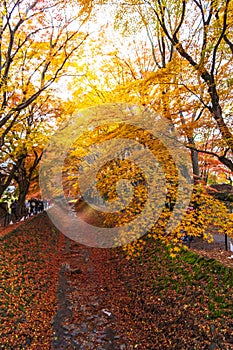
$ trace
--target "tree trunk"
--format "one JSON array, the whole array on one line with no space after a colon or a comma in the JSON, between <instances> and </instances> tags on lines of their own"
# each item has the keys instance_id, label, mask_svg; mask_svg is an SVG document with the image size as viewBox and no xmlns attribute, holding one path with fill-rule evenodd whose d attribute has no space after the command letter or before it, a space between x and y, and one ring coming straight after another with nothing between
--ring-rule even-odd
<instances>
[{"instance_id":1,"label":"tree trunk","mask_svg":"<svg viewBox=\"0 0 233 350\"><path fill-rule=\"evenodd\" d=\"M18 216L20 217L24 215L25 215L26 211L25 203L27 194L29 189L30 183L31 182L27 179L23 179L18 182L19 189L18 206L17 210L18 212Z\"/></svg>"},{"instance_id":2,"label":"tree trunk","mask_svg":"<svg viewBox=\"0 0 233 350\"><path fill-rule=\"evenodd\" d=\"M192 166L193 170L194 182L198 180L199 180L200 176L199 166L198 157L198 152L196 150L192 149L191 150L191 156ZM195 146L195 143L194 144Z\"/></svg>"},{"instance_id":3,"label":"tree trunk","mask_svg":"<svg viewBox=\"0 0 233 350\"><path fill-rule=\"evenodd\" d=\"M185 126L186 124L183 114L181 109L179 113L180 114L181 120L181 122L184 127L185 134L186 136L191 149L191 159L192 163L193 175L194 183L199 180L200 176L199 164L198 157L198 151L195 149L196 147L194 139L192 130L187 130Z\"/></svg>"}]
</instances>

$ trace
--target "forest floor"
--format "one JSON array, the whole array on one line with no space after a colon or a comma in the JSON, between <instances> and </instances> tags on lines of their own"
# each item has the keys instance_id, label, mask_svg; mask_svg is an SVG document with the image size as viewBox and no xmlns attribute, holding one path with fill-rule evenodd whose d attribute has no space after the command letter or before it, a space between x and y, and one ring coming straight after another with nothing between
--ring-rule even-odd
<instances>
[{"instance_id":1,"label":"forest floor","mask_svg":"<svg viewBox=\"0 0 233 350\"><path fill-rule=\"evenodd\" d=\"M196 238L189 251L181 254L176 258L171 259L167 251L160 243L153 240L149 241L140 258L132 260L126 260L121 249L100 249L83 246L60 234L48 219L47 214L43 213L16 227L7 228L2 235L0 250L1 303L0 314L0 350L28 349L32 350L67 349L95 350L112 349L122 350L126 349L155 350L160 349L195 350L233 349L233 306L232 302L233 286L233 266L230 252L225 252L223 242L207 244Z\"/></svg>"}]
</instances>

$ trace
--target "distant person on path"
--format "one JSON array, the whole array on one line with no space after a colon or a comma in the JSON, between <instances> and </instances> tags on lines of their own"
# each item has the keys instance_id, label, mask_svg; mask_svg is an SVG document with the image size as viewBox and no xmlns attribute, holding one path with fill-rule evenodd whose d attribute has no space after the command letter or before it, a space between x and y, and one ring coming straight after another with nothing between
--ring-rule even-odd
<instances>
[{"instance_id":1,"label":"distant person on path","mask_svg":"<svg viewBox=\"0 0 233 350\"><path fill-rule=\"evenodd\" d=\"M38 212L40 213L44 211L44 204L42 200L39 200L38 203Z\"/></svg>"},{"instance_id":2,"label":"distant person on path","mask_svg":"<svg viewBox=\"0 0 233 350\"><path fill-rule=\"evenodd\" d=\"M35 214L38 214L39 210L39 200L38 199L34 199L35 203Z\"/></svg>"},{"instance_id":3,"label":"distant person on path","mask_svg":"<svg viewBox=\"0 0 233 350\"><path fill-rule=\"evenodd\" d=\"M26 217L30 216L30 203L28 200L26 203Z\"/></svg>"},{"instance_id":4,"label":"distant person on path","mask_svg":"<svg viewBox=\"0 0 233 350\"><path fill-rule=\"evenodd\" d=\"M35 201L33 198L29 200L30 206L30 216L35 214Z\"/></svg>"},{"instance_id":5,"label":"distant person on path","mask_svg":"<svg viewBox=\"0 0 233 350\"><path fill-rule=\"evenodd\" d=\"M14 217L16 221L18 220L17 209L18 205L17 200L15 200L10 204L11 216L11 221L13 218Z\"/></svg>"}]
</instances>

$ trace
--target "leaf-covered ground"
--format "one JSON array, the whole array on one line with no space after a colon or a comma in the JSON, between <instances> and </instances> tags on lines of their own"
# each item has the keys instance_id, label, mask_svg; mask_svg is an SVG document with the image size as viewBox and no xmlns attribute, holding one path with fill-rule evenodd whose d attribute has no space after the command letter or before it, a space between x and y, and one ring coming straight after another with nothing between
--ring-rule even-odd
<instances>
[{"instance_id":1,"label":"leaf-covered ground","mask_svg":"<svg viewBox=\"0 0 233 350\"><path fill-rule=\"evenodd\" d=\"M51 320L55 311L57 300L56 296L57 290L57 279L60 266L60 250L63 238L49 221L45 214L34 218L27 222L1 238L0 243L0 349L40 349L49 350L53 331L51 325Z\"/></svg>"},{"instance_id":2,"label":"leaf-covered ground","mask_svg":"<svg viewBox=\"0 0 233 350\"><path fill-rule=\"evenodd\" d=\"M233 283L233 269L225 268L213 260L209 260L189 252L183 254L176 259L172 260L162 246L153 244L153 248L148 249L139 263L129 266L125 270L125 274L121 277L127 282L131 300L128 306L128 318L132 320L135 325L140 323L143 325L136 334L136 339L141 349L231 349L233 345L233 305L232 301ZM129 332L130 340L134 339ZM137 279L137 285L133 281ZM133 309L139 311L134 313Z\"/></svg>"},{"instance_id":3,"label":"leaf-covered ground","mask_svg":"<svg viewBox=\"0 0 233 350\"><path fill-rule=\"evenodd\" d=\"M171 259L165 248L159 242L149 241L141 257L132 261L127 261L120 249L106 250L84 247L59 234L50 222L45 213L29 221L1 240L1 290L0 329L1 349L93 349L97 350L110 349L179 349L190 350L233 349L233 269L206 257L199 256L191 252L185 252L175 259Z\"/></svg>"}]
</instances>

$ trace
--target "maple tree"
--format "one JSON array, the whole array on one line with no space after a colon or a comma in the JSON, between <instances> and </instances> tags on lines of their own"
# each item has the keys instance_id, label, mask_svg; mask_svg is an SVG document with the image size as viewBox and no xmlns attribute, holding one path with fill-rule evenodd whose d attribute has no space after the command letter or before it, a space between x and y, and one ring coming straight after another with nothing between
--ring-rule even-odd
<instances>
[{"instance_id":1,"label":"maple tree","mask_svg":"<svg viewBox=\"0 0 233 350\"><path fill-rule=\"evenodd\" d=\"M129 16L133 14L134 22L131 27L135 28L135 22L141 28L145 25L149 34L154 56L159 52L164 54L161 68L174 57L174 52L179 54L183 61L187 63L192 74L192 80L186 80L187 72L182 70L182 64L176 72L180 85L185 87L193 96L189 114L196 115L196 120L205 117L206 125L214 126L218 131L221 137L218 144L218 148L213 150L196 147L191 141L186 145L195 151L208 153L216 158L232 171L233 167L231 159L232 151L231 112L231 79L228 74L232 69L232 54L233 50L232 39L232 0L216 1L181 1L177 2L169 1L161 2L145 0L141 2L135 1L123 2L117 18L125 23L125 33L130 26ZM201 104L205 114L195 111L195 100Z\"/></svg>"},{"instance_id":2,"label":"maple tree","mask_svg":"<svg viewBox=\"0 0 233 350\"><path fill-rule=\"evenodd\" d=\"M62 114L57 112L59 103L59 91L54 83L62 82L62 79L71 74L72 59L77 59L77 54L81 52L82 46L88 36L88 32L82 31L82 27L90 15L91 7L87 6L87 2L50 1L42 0L36 0L31 2L19 0L15 1L8 0L1 2L0 8L0 94L1 98L0 103L0 150L2 159L1 170L0 197L13 180L20 184L21 204L25 197L33 172L38 164L41 156L46 137L43 133L48 134L49 127L44 124L49 123L54 126L54 116ZM30 169L27 180L21 176ZM25 161L30 158L30 166L25 166ZM53 119L51 119L51 111L53 107ZM53 98L53 94L57 95L57 99ZM75 4L75 11L71 10Z\"/></svg>"},{"instance_id":3,"label":"maple tree","mask_svg":"<svg viewBox=\"0 0 233 350\"><path fill-rule=\"evenodd\" d=\"M84 195L84 200L89 199L97 204L97 210L91 206L86 208L90 221L104 227L122 227L122 234L115 238L114 244L124 244L129 257L139 254L147 239L135 240L144 234L144 226L149 224L148 237L158 238L170 247L170 252L172 256L180 252L182 245L181 239L184 235L201 237L207 240L212 240L211 234L207 234L209 227L217 227L220 232L233 236L232 226L233 218L225 205L208 195L203 187L198 184L194 187L193 193L188 202L194 209L184 215L181 222L169 233L167 229L170 221L175 218L176 206L184 204L187 199L184 187L179 191L181 178L177 176L177 171L174 161L170 156L168 151L157 139L153 139L152 135L144 130L120 124L113 118L111 123L104 124L104 118L106 111L111 115L111 108L116 112L119 106L106 104L99 108L100 113L94 108L86 111L77 118L77 126L73 120L72 124L59 134L49 150L47 168L53 175L54 182L49 179L45 179L45 184L53 187L47 191L53 199L58 200L64 190L66 197L77 198ZM165 183L161 182L161 173L153 177L151 173L143 174L144 169L137 167L137 163L142 157L141 149L130 148L130 153L135 152L134 162L123 153L119 153L117 140L125 140L123 139L133 140L137 139L148 150L155 154L165 176ZM123 179L128 181L129 186L133 187L132 197L124 208L113 213L98 214L98 202L92 189L92 178L96 173L97 189L101 197L109 202L118 201L122 204L122 200L117 192L117 183ZM63 166L63 183L62 190L59 184L59 171L60 163L53 155L61 145L68 151ZM133 220L141 216L142 220L138 225L130 230L130 235L125 235L124 228ZM84 131L70 146L69 140L76 129L80 129L80 124ZM111 146L111 150L107 147L103 149L97 148L103 143L112 139L117 141ZM155 175L155 160L147 157L147 165ZM84 116L91 115L93 110L93 126L89 131L87 126L91 124L89 119L85 120ZM101 161L106 164L99 169L98 158L101 151ZM166 196L161 191L161 187L166 187ZM80 168L84 173L84 177L80 179ZM114 156L112 161L108 159L109 153ZM97 115L101 116L101 124L98 123ZM155 217L161 209L159 217ZM126 245L129 240L134 242ZM92 146L96 147L94 154ZM80 180L83 185L80 190ZM75 209L80 210L79 204ZM152 191L149 197L148 191Z\"/></svg>"},{"instance_id":4,"label":"maple tree","mask_svg":"<svg viewBox=\"0 0 233 350\"><path fill-rule=\"evenodd\" d=\"M210 25L208 43L209 47L208 52L217 53L219 58L212 64L212 73L216 88L217 98L221 104L221 108L225 108L222 118L222 122L217 123L217 111L210 106L214 101L210 92L208 82L203 79L199 66L190 70L190 61L180 54L176 44L163 31L165 30L156 19L153 3L145 2L152 11L146 12L142 4L132 0L132 2L122 4L123 14L117 18L118 25L125 23L121 19L130 14L124 9L131 10L130 17L134 4L140 15L141 26L147 26L147 30L150 35L154 58L154 63L146 71L146 65L140 70L140 63L146 57L142 55L137 62L130 57L129 59L119 59L119 53L116 49L109 52L109 61L103 62L102 66L98 65L98 73L93 71L86 73L81 84L85 81L88 93L82 96L82 87L74 93L77 109L83 108L108 102L122 102L139 103L157 111L175 125L180 132L182 141L190 149L194 174L206 180L203 160L212 157L212 163L220 164L220 162L231 170L231 151L229 147L229 137L226 141L222 134L228 129L230 137L231 119L230 101L231 91L228 75L231 64L228 33L221 45L216 43L215 50L211 42L212 38L211 31L217 24L215 15ZM221 224L221 220L230 223L232 219L229 215L228 210L224 205L211 199L202 188L202 199L193 213L196 219L190 221L190 214L185 218L182 225L195 235L204 234L208 225L214 223L221 226L224 232L232 236L230 225ZM200 40L195 40L198 30L203 30L201 24L199 29L195 27L189 38L184 37L185 46L195 56L199 57ZM155 236L159 235L164 236L164 226L171 214L170 210L163 212L160 222L162 226L156 229ZM170 23L171 29L179 23L181 12L177 11L171 6L167 12L174 13L174 24ZM212 55L208 53L203 63L207 68L211 63ZM179 226L177 231L174 235L174 242L179 242L181 236L179 231L183 229ZM128 24L134 28L134 24L127 16L126 35L129 31ZM108 178L109 188L114 187L115 179L112 183ZM212 208L212 215L208 216L208 206ZM81 149L76 153L76 165L78 157L78 152L83 156ZM152 58L147 51L146 62ZM95 142L95 135L91 142L89 134L89 145ZM197 6L195 14L195 21L199 14ZM196 201L195 191L191 203ZM110 79L107 73L110 69L112 73ZM231 17L228 10L229 23L228 28L230 25ZM140 248L142 243L137 241L136 245ZM157 49L155 44L156 40L160 42ZM194 220L199 223L194 229ZM170 242L170 237L165 237L165 241ZM114 191L107 196L114 197ZM183 27L189 26L187 20ZM205 221L205 214L210 218ZM174 194L170 200L175 201ZM120 74L122 66L124 74ZM105 183L102 189L104 195ZM79 187L74 185L78 192ZM226 128L222 127L224 121ZM217 61L220 65L216 68ZM121 218L123 223L126 218ZM179 251L177 246L174 251ZM202 156L198 159L200 152ZM187 16L191 16L189 11Z\"/></svg>"}]
</instances>

